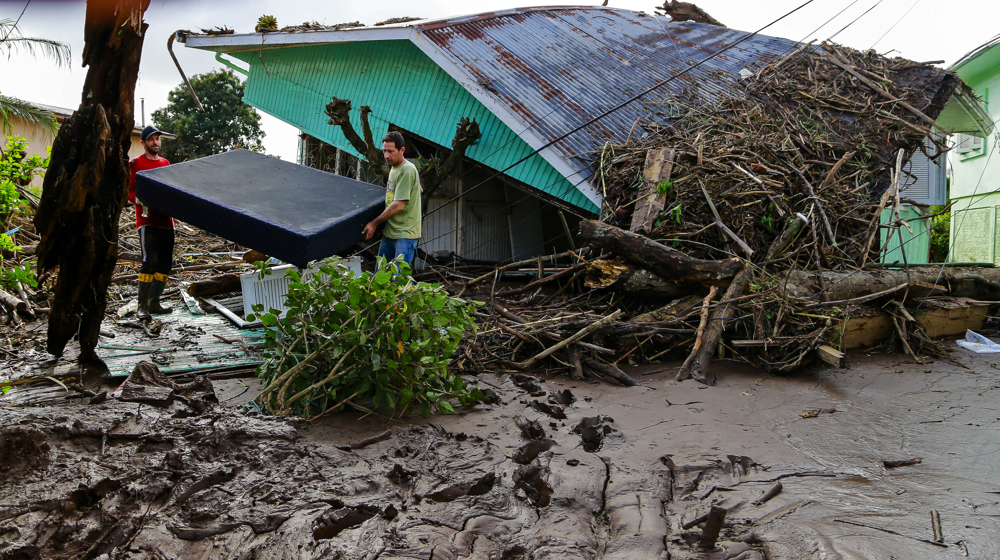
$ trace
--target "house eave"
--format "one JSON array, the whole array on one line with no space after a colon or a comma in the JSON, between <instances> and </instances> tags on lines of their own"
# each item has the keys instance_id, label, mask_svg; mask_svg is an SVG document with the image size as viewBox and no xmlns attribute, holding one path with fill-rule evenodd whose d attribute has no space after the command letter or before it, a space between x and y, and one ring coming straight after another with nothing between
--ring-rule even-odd
<instances>
[{"instance_id":1,"label":"house eave","mask_svg":"<svg viewBox=\"0 0 1000 560\"><path fill-rule=\"evenodd\" d=\"M408 40L413 29L409 27L390 27L293 32L277 32L221 35L191 35L184 37L183 43L187 47L223 53L231 53L252 50L311 45L390 40Z\"/></svg>"}]
</instances>

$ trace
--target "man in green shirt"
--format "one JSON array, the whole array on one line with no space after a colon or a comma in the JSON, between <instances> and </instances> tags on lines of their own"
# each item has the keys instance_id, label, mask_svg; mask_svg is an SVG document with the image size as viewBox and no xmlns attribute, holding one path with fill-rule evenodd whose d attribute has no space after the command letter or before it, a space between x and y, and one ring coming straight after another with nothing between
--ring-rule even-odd
<instances>
[{"instance_id":1,"label":"man in green shirt","mask_svg":"<svg viewBox=\"0 0 1000 560\"><path fill-rule=\"evenodd\" d=\"M391 167L388 179L384 211L364 227L363 234L366 240L371 239L380 224L386 223L378 255L390 261L401 255L408 264L412 265L416 249L417 241L421 236L421 189L418 172L415 166L404 158L405 143L400 132L391 131L383 139L383 152L386 161Z\"/></svg>"}]
</instances>

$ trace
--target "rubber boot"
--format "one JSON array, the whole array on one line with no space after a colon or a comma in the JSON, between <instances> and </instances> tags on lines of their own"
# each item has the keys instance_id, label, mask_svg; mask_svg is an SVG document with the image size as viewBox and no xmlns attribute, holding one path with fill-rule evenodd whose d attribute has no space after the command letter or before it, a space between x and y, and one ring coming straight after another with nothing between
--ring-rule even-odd
<instances>
[{"instance_id":1,"label":"rubber boot","mask_svg":"<svg viewBox=\"0 0 1000 560\"><path fill-rule=\"evenodd\" d=\"M173 308L161 306L160 298L164 290L166 283L164 280L155 280L151 284L148 306L147 308L149 313L154 314L170 314Z\"/></svg>"},{"instance_id":2,"label":"rubber boot","mask_svg":"<svg viewBox=\"0 0 1000 560\"><path fill-rule=\"evenodd\" d=\"M138 286L138 302L137 319L141 322L147 322L153 320L148 310L148 306L152 285L152 281L139 281Z\"/></svg>"}]
</instances>

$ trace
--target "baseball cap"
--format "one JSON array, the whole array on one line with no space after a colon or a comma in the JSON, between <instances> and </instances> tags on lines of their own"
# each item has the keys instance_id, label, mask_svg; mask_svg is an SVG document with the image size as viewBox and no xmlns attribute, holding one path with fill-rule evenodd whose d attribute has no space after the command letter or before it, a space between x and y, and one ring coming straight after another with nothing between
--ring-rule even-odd
<instances>
[{"instance_id":1,"label":"baseball cap","mask_svg":"<svg viewBox=\"0 0 1000 560\"><path fill-rule=\"evenodd\" d=\"M163 133L151 125L144 128L141 133L141 140L146 141L151 135L156 134L161 134Z\"/></svg>"}]
</instances>

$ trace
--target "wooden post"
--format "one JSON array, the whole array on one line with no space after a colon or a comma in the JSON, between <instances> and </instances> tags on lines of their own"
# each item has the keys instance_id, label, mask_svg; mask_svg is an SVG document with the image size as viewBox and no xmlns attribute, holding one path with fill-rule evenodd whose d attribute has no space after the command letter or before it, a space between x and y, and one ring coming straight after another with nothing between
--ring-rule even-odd
<instances>
[{"instance_id":1,"label":"wooden post","mask_svg":"<svg viewBox=\"0 0 1000 560\"><path fill-rule=\"evenodd\" d=\"M700 547L706 550L714 549L726 515L728 510L716 506L712 506L704 526L701 538L699 542Z\"/></svg>"}]
</instances>

